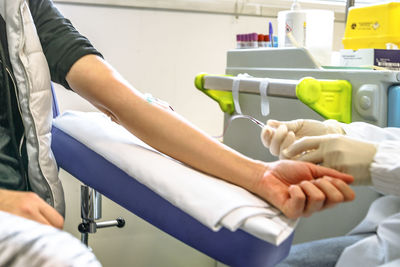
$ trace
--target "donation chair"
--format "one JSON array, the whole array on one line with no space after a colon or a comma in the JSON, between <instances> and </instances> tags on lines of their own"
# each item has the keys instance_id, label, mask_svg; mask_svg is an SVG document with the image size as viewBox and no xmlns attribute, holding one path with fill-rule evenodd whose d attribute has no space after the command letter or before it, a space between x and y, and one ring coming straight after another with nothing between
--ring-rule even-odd
<instances>
[{"instance_id":1,"label":"donation chair","mask_svg":"<svg viewBox=\"0 0 400 267\"><path fill-rule=\"evenodd\" d=\"M241 266L258 267L273 266L287 256L293 239L293 233L278 246L262 240L240 229L233 232L223 227L217 231L213 231L185 212L178 208L137 180L95 151L91 149L61 129L53 125L52 132L52 149L59 167L71 174L83 183L82 190L81 208L82 222L79 226L82 236L82 242L88 244L88 233L95 233L96 229L111 226L123 227L125 221L121 218L108 222L96 222L101 216L101 208L100 193L151 224L188 245L196 249L222 263L232 266ZM54 117L59 116L57 102L53 91L54 106L53 104ZM81 131L78 127L75 131Z\"/></svg>"}]
</instances>

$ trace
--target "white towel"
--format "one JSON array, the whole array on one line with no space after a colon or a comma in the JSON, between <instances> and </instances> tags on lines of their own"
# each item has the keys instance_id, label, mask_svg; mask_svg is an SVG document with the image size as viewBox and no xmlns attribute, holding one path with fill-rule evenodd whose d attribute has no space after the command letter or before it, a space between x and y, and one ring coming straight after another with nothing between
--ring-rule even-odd
<instances>
[{"instance_id":1,"label":"white towel","mask_svg":"<svg viewBox=\"0 0 400 267\"><path fill-rule=\"evenodd\" d=\"M69 233L47 225L2 211L0 211L0 266L15 267L27 266L32 267L54 266L61 267L100 267L102 266L90 249Z\"/></svg>"},{"instance_id":2,"label":"white towel","mask_svg":"<svg viewBox=\"0 0 400 267\"><path fill-rule=\"evenodd\" d=\"M224 226L234 232L239 228L265 241L278 245L292 233L297 221L288 219L279 211L261 199L242 188L193 169L155 150L143 142L119 125L113 122L104 113L67 111L55 119L53 124L58 128L79 141L127 173L174 205L215 231Z\"/></svg>"}]
</instances>

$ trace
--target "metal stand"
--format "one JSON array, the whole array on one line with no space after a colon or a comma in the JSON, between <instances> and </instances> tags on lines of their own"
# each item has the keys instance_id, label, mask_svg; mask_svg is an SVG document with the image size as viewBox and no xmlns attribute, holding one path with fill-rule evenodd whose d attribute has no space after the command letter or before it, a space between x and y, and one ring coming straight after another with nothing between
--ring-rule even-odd
<instances>
[{"instance_id":1,"label":"metal stand","mask_svg":"<svg viewBox=\"0 0 400 267\"><path fill-rule=\"evenodd\" d=\"M101 194L92 188L85 185L81 185L81 213L82 223L78 224L78 229L81 234L81 242L88 246L88 233L96 233L97 229L109 227L116 226L120 228L124 227L125 223L124 219L120 217L114 220L101 222L96 222L95 220L101 219Z\"/></svg>"},{"instance_id":2,"label":"metal stand","mask_svg":"<svg viewBox=\"0 0 400 267\"><path fill-rule=\"evenodd\" d=\"M349 10L349 8L355 5L355 0L346 0L346 4L345 15L345 26L346 28L348 14Z\"/></svg>"}]
</instances>

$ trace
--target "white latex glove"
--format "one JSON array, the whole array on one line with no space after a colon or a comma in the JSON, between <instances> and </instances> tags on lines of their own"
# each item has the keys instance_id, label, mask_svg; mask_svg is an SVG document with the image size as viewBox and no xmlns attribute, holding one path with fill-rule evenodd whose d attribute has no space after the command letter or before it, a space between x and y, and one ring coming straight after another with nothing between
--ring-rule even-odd
<instances>
[{"instance_id":1,"label":"white latex glove","mask_svg":"<svg viewBox=\"0 0 400 267\"><path fill-rule=\"evenodd\" d=\"M371 183L370 167L377 150L377 144L358 140L347 136L336 134L331 134L331 135L307 137L302 138L296 141L282 152L287 158L311 162L335 169L342 172L352 175L354 177L354 181L353 185L370 185Z\"/></svg>"},{"instance_id":2,"label":"white latex glove","mask_svg":"<svg viewBox=\"0 0 400 267\"><path fill-rule=\"evenodd\" d=\"M323 122L315 120L311 120L297 119L299 120L285 121L268 120L266 125L263 129L261 133L261 140L265 147L269 148L272 155L278 156L282 159L284 157L281 152L295 141L305 136L317 136L329 134L345 134L339 122L335 120L327 120Z\"/></svg>"}]
</instances>

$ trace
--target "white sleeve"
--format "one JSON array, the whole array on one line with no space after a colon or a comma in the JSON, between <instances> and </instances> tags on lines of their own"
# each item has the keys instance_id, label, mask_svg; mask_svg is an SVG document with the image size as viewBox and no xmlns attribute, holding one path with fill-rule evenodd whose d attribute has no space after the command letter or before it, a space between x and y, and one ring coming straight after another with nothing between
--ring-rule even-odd
<instances>
[{"instance_id":1,"label":"white sleeve","mask_svg":"<svg viewBox=\"0 0 400 267\"><path fill-rule=\"evenodd\" d=\"M400 259L396 259L394 260L381 265L378 266L380 267L396 267L400 266Z\"/></svg>"},{"instance_id":2,"label":"white sleeve","mask_svg":"<svg viewBox=\"0 0 400 267\"><path fill-rule=\"evenodd\" d=\"M388 194L400 196L400 141L384 141L379 143L378 148L373 161L370 168L371 176L374 189L384 194Z\"/></svg>"},{"instance_id":3,"label":"white sleeve","mask_svg":"<svg viewBox=\"0 0 400 267\"><path fill-rule=\"evenodd\" d=\"M363 122L352 122L354 123L346 124L342 123L341 125L347 136L358 138L362 140L374 142L379 142L387 140L400 141L400 128L390 127L383 128L370 124Z\"/></svg>"}]
</instances>

